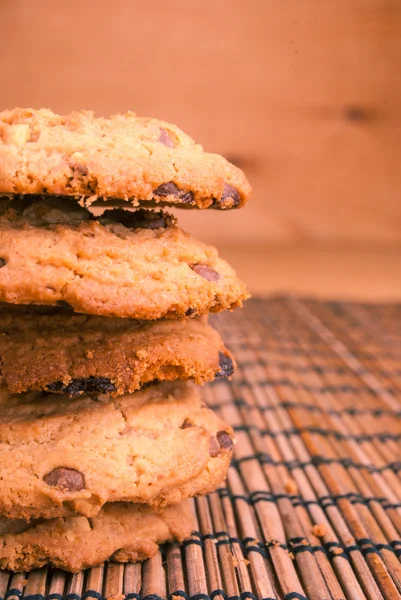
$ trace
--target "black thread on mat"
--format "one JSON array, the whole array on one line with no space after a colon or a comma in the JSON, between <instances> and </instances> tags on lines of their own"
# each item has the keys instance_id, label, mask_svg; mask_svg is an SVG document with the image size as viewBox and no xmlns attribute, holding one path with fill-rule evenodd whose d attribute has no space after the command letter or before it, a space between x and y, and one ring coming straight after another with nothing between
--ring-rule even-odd
<instances>
[{"instance_id":1,"label":"black thread on mat","mask_svg":"<svg viewBox=\"0 0 401 600\"><path fill-rule=\"evenodd\" d=\"M53 593L46 596L46 600L63 600L64 596L61 594L57 593ZM72 596L76 596L77 600L78 598L79 600L80 596L76 594L72 594L67 596L69 597L67 598L71 598Z\"/></svg>"},{"instance_id":2,"label":"black thread on mat","mask_svg":"<svg viewBox=\"0 0 401 600\"><path fill-rule=\"evenodd\" d=\"M401 411L396 411L384 408L368 408L364 409L362 408L350 407L339 409L324 409L314 404L304 403L303 402L281 399L280 404L271 406L261 407L257 407L257 410L263 411L268 410L273 410L277 411L279 408L305 410L309 412L315 412L321 414L327 414L336 416L340 416L344 414L348 414L352 416L359 415L369 415L376 416L389 415L397 418L401 418Z\"/></svg>"},{"instance_id":3,"label":"black thread on mat","mask_svg":"<svg viewBox=\"0 0 401 600\"><path fill-rule=\"evenodd\" d=\"M232 495L228 489L224 488L217 491L221 497L228 497L233 500L239 499L253 505L261 501L274 502L280 499L286 499L291 500L294 506L302 506L306 507L310 505L317 505L325 508L329 506L334 506L337 501L345 499L350 501L353 504L361 504L367 506L372 502L376 502L382 505L386 509L396 509L401 508L401 503L390 503L385 497L362 497L361 495L354 493L340 494L342 495L323 496L315 499L306 501L298 495L286 494L288 493L274 494L264 490L252 492L249 497Z\"/></svg>"},{"instance_id":4,"label":"black thread on mat","mask_svg":"<svg viewBox=\"0 0 401 600\"><path fill-rule=\"evenodd\" d=\"M4 600L6 600L12 596L15 596L20 597L23 595L23 591L15 588L11 588L5 593Z\"/></svg>"},{"instance_id":5,"label":"black thread on mat","mask_svg":"<svg viewBox=\"0 0 401 600\"><path fill-rule=\"evenodd\" d=\"M314 466L337 464L344 466L346 468L355 468L359 470L365 470L370 473L380 473L387 470L392 470L396 475L401 469L401 461L395 461L391 463L387 463L379 467L372 465L367 465L356 462L350 458L331 458L323 457L319 455L311 457L311 460L307 461L300 461L297 459L293 459L289 461L283 460L276 461L267 453L257 453L239 458L232 460L232 465L238 468L241 463L252 460L257 460L263 464L270 464L276 466L284 466L290 470L294 470L298 468L304 469L305 467Z\"/></svg>"},{"instance_id":6,"label":"black thread on mat","mask_svg":"<svg viewBox=\"0 0 401 600\"><path fill-rule=\"evenodd\" d=\"M283 408L286 409L305 410L309 412L314 412L325 415L341 416L347 414L352 416L361 415L370 415L376 417L386 415L401 419L401 411L396 411L384 408L362 408L350 407L339 409L324 409L317 405L296 401L281 399L279 404L275 405L260 406L247 403L243 398L235 398L213 403L208 403L209 407L214 410L233 404L240 408L244 408L247 410L254 410L258 412L266 412L270 411L275 412Z\"/></svg>"},{"instance_id":7,"label":"black thread on mat","mask_svg":"<svg viewBox=\"0 0 401 600\"><path fill-rule=\"evenodd\" d=\"M215 535L213 534L203 534L202 537L203 540L211 539L215 539Z\"/></svg>"},{"instance_id":8,"label":"black thread on mat","mask_svg":"<svg viewBox=\"0 0 401 600\"><path fill-rule=\"evenodd\" d=\"M309 600L304 595L297 592L290 592L284 596L284 600Z\"/></svg>"},{"instance_id":9,"label":"black thread on mat","mask_svg":"<svg viewBox=\"0 0 401 600\"><path fill-rule=\"evenodd\" d=\"M81 600L81 596L78 594L74 593L70 593L66 595L65 600Z\"/></svg>"},{"instance_id":10,"label":"black thread on mat","mask_svg":"<svg viewBox=\"0 0 401 600\"><path fill-rule=\"evenodd\" d=\"M212 599L216 597L217 596L221 596L224 598L226 598L227 597L225 592L223 591L225 590L217 589L210 593L210 598Z\"/></svg>"},{"instance_id":11,"label":"black thread on mat","mask_svg":"<svg viewBox=\"0 0 401 600\"><path fill-rule=\"evenodd\" d=\"M401 440L401 433L379 432L368 434L344 434L332 429L313 426L296 427L289 429L283 429L279 431L272 431L269 429L261 429L254 425L240 425L238 426L234 426L234 431L245 431L258 430L261 435L270 437L274 439L280 435L288 437L305 433L311 433L327 437L334 437L338 440L352 440L360 443L362 442L378 440L383 442L388 440L397 441Z\"/></svg>"},{"instance_id":12,"label":"black thread on mat","mask_svg":"<svg viewBox=\"0 0 401 600\"><path fill-rule=\"evenodd\" d=\"M184 540L181 544L181 546L185 548L186 547L192 545L196 545L201 547L202 548L203 548L203 544L201 540L197 540L189 539L188 540Z\"/></svg>"},{"instance_id":13,"label":"black thread on mat","mask_svg":"<svg viewBox=\"0 0 401 600\"><path fill-rule=\"evenodd\" d=\"M320 386L314 386L303 383L295 383L287 379L264 379L256 380L251 382L246 379L242 379L236 378L235 384L240 387L252 387L256 386L267 387L287 387L294 390L302 390L314 395L317 394L337 394L346 393L355 395L360 394L364 394L376 397L380 396L379 392L369 387L353 386L348 384L344 384ZM397 395L397 391L394 388L382 386L381 390L393 395ZM220 382L220 380L213 380L212 385Z\"/></svg>"},{"instance_id":14,"label":"black thread on mat","mask_svg":"<svg viewBox=\"0 0 401 600\"><path fill-rule=\"evenodd\" d=\"M260 554L261 555L266 558L267 557L267 553L266 550L258 546L248 546L243 549L244 556L245 554L246 558L251 552L255 552Z\"/></svg>"},{"instance_id":15,"label":"black thread on mat","mask_svg":"<svg viewBox=\"0 0 401 600\"><path fill-rule=\"evenodd\" d=\"M391 552L399 556L401 555L401 548L395 548L395 546L400 545L401 547L401 540L394 540L389 543L379 543L375 544L373 541L368 538L361 538L356 540L356 543L360 546L370 546L370 548L361 548L362 553L372 553L372 547L375 552L382 550L386 550Z\"/></svg>"},{"instance_id":16,"label":"black thread on mat","mask_svg":"<svg viewBox=\"0 0 401 600\"><path fill-rule=\"evenodd\" d=\"M125 595L125 600L140 600L140 594L132 592L130 593ZM179 595L178 591L177 594L178 595Z\"/></svg>"},{"instance_id":17,"label":"black thread on mat","mask_svg":"<svg viewBox=\"0 0 401 600\"><path fill-rule=\"evenodd\" d=\"M28 595L24 596L24 600L44 600L45 596L41 594L30 594L32 595Z\"/></svg>"},{"instance_id":18,"label":"black thread on mat","mask_svg":"<svg viewBox=\"0 0 401 600\"><path fill-rule=\"evenodd\" d=\"M252 368L253 366L272 367L281 371L290 371L301 374L315 374L322 375L329 374L344 375L349 374L353 375L355 372L345 365L343 366L334 367L327 365L312 364L306 365L297 365L299 364L257 357L251 360L239 360L238 363L241 369ZM358 374L368 374L368 369L361 369Z\"/></svg>"},{"instance_id":19,"label":"black thread on mat","mask_svg":"<svg viewBox=\"0 0 401 600\"><path fill-rule=\"evenodd\" d=\"M94 598L97 600L103 600L103 598L102 594L96 591L92 590L87 590L82 596L82 600L84 600L87 598Z\"/></svg>"},{"instance_id":20,"label":"black thread on mat","mask_svg":"<svg viewBox=\"0 0 401 600\"><path fill-rule=\"evenodd\" d=\"M295 545L305 543L309 543L306 537L290 537L288 541L290 545Z\"/></svg>"}]
</instances>

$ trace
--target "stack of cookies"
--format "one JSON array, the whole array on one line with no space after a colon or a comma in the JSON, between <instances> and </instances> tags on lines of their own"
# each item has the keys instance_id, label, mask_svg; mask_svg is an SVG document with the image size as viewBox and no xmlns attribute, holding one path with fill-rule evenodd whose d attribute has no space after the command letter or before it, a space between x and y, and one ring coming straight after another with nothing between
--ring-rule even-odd
<instances>
[{"instance_id":1,"label":"stack of cookies","mask_svg":"<svg viewBox=\"0 0 401 600\"><path fill-rule=\"evenodd\" d=\"M154 119L139 118L132 114L97 120L89 111L63 117L46 110L14 110L0 113L0 568L22 571L49 564L74 572L110 559L123 562L142 560L155 554L159 544L188 536L193 528L190 497L217 489L226 475L234 441L232 429L202 403L196 384L233 374L234 360L218 334L208 323L208 313L238 307L248 295L244 286L214 248L197 241L178 227L174 216L156 206L229 209L245 204L251 191L243 173L219 155L207 154L177 127Z\"/></svg>"}]
</instances>

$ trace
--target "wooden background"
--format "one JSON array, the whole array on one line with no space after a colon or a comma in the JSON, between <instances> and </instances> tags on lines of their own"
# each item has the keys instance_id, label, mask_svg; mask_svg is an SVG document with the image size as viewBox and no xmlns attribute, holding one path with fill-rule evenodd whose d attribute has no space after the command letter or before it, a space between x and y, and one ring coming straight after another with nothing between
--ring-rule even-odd
<instances>
[{"instance_id":1,"label":"wooden background","mask_svg":"<svg viewBox=\"0 0 401 600\"><path fill-rule=\"evenodd\" d=\"M363 256L375 258L401 244L401 9L400 0L168 0L86 0L0 0L0 106L46 106L63 113L86 106L103 115L134 109L138 114L162 117L179 125L207 149L221 153L245 169L254 188L253 199L244 210L224 214L180 212L180 223L200 238L225 247L239 269L245 273L244 258L266 266L283 248L294 247L316 259L313 249L318 243L327 256L356 244ZM257 270L252 285L254 290L270 272Z\"/></svg>"}]
</instances>

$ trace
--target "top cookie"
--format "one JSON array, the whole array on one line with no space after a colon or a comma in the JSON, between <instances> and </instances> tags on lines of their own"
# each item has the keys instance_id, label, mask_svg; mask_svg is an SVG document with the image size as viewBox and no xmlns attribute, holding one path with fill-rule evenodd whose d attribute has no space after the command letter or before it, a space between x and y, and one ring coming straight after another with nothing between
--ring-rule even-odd
<instances>
[{"instance_id":1,"label":"top cookie","mask_svg":"<svg viewBox=\"0 0 401 600\"><path fill-rule=\"evenodd\" d=\"M229 209L243 206L249 198L251 189L243 172L221 156L204 152L201 147L174 125L155 119L137 117L133 112L108 118L95 118L92 111L82 111L60 116L47 109L16 109L0 112L0 193L21 194L49 194L75 197L88 206L97 200L128 200L133 206L154 204L175 205L188 207Z\"/></svg>"}]
</instances>

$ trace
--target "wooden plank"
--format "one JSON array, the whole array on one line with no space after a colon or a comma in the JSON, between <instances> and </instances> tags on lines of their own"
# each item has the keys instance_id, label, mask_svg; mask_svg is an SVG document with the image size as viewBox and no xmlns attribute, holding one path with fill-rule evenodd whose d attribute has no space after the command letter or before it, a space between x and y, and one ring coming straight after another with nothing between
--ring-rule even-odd
<instances>
[{"instance_id":1,"label":"wooden plank","mask_svg":"<svg viewBox=\"0 0 401 600\"><path fill-rule=\"evenodd\" d=\"M401 4L396 0L303 0L250 0L245 3L240 0L210 2L178 0L135 3L129 0L86 2L72 0L55 3L50 0L4 0L0 3L1 105L50 106L60 113L88 106L102 115L134 109L139 113L162 117L177 123L211 151L221 152L245 168L254 187L254 200L244 212L227 215L181 213L183 225L207 241L325 240L400 241L401 206L400 198L401 113L399 103L401 95Z\"/></svg>"}]
</instances>

